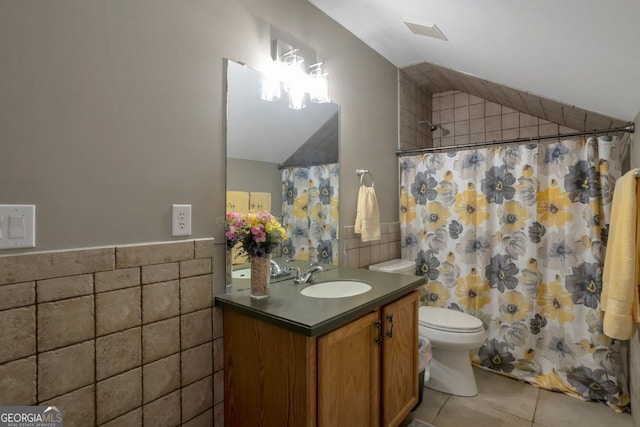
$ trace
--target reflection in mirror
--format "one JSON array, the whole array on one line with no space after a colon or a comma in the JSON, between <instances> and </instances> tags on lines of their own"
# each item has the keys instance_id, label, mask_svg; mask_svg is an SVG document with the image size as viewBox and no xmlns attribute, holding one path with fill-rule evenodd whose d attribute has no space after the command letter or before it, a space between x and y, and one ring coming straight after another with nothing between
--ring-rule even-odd
<instances>
[{"instance_id":1,"label":"reflection in mirror","mask_svg":"<svg viewBox=\"0 0 640 427\"><path fill-rule=\"evenodd\" d=\"M261 100L262 73L231 61L227 61L227 212L267 211L275 215L285 228L289 237L271 257L282 267L287 259L296 259L295 264L303 268L313 262L338 265L338 225L339 173L338 150L339 108L335 103L318 104L307 101L306 108L299 110L290 109L285 95L278 101ZM247 256L236 248L230 255L233 272L226 276L232 280L235 288L243 288L235 285L249 280ZM292 278L290 273L271 278L272 282Z\"/></svg>"}]
</instances>

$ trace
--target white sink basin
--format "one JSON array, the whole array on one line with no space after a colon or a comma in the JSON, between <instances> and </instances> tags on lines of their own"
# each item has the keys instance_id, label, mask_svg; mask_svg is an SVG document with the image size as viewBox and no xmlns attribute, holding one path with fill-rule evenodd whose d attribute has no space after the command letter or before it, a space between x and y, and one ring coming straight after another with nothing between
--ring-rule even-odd
<instances>
[{"instance_id":1,"label":"white sink basin","mask_svg":"<svg viewBox=\"0 0 640 427\"><path fill-rule=\"evenodd\" d=\"M249 268L240 268L242 269L233 270L232 273L232 278L237 279L249 279L251 276L251 269Z\"/></svg>"},{"instance_id":2,"label":"white sink basin","mask_svg":"<svg viewBox=\"0 0 640 427\"><path fill-rule=\"evenodd\" d=\"M306 287L301 292L302 295L315 298L340 298L354 296L362 294L371 290L371 286L366 283L358 281L344 281L335 281L320 283Z\"/></svg>"}]
</instances>

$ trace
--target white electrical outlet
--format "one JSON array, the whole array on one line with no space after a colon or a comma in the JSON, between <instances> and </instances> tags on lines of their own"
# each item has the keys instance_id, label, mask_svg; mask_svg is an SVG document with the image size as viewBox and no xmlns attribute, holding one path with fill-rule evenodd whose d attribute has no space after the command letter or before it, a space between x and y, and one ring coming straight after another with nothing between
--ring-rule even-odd
<instances>
[{"instance_id":1,"label":"white electrical outlet","mask_svg":"<svg viewBox=\"0 0 640 427\"><path fill-rule=\"evenodd\" d=\"M178 205L174 204L172 207L172 236L186 236L191 235L191 205Z\"/></svg>"}]
</instances>

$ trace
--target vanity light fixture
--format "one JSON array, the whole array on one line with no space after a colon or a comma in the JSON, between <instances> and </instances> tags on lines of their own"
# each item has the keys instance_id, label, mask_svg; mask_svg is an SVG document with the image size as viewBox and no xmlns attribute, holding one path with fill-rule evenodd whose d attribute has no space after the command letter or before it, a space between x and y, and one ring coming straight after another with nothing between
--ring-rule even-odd
<instances>
[{"instance_id":1,"label":"vanity light fixture","mask_svg":"<svg viewBox=\"0 0 640 427\"><path fill-rule=\"evenodd\" d=\"M327 103L331 102L331 101L328 95L328 86L327 73L323 70L322 66L323 62L319 62L311 66L311 72L312 84L310 92L309 90L310 97L310 101L318 103Z\"/></svg>"},{"instance_id":2,"label":"vanity light fixture","mask_svg":"<svg viewBox=\"0 0 640 427\"><path fill-rule=\"evenodd\" d=\"M306 74L305 59L298 49L278 40L273 40L272 55L273 60L264 71L264 77L262 82L261 99L268 101L276 101L281 98L283 89L287 93L289 109L302 109L306 107L307 93L310 101L316 103L326 103L331 102L328 96L328 87L327 74L322 67L322 61L309 66L310 74Z\"/></svg>"},{"instance_id":3,"label":"vanity light fixture","mask_svg":"<svg viewBox=\"0 0 640 427\"><path fill-rule=\"evenodd\" d=\"M261 86L261 99L268 101L278 101L281 97L281 86L279 64L275 61L268 64L267 68L263 71L263 78Z\"/></svg>"},{"instance_id":4,"label":"vanity light fixture","mask_svg":"<svg viewBox=\"0 0 640 427\"><path fill-rule=\"evenodd\" d=\"M299 50L294 48L284 54L283 59L282 76L282 80L285 89L288 95L288 102L289 108L296 110L302 109L306 107L305 98L308 76L305 72L304 58L298 54Z\"/></svg>"}]
</instances>

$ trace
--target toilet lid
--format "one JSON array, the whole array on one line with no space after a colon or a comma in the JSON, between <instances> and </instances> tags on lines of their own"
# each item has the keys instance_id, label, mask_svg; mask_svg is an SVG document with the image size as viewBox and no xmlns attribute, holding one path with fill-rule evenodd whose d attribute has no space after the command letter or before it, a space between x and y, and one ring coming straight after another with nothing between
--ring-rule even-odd
<instances>
[{"instance_id":1,"label":"toilet lid","mask_svg":"<svg viewBox=\"0 0 640 427\"><path fill-rule=\"evenodd\" d=\"M370 270L381 271L392 273L396 273L413 274L415 269L416 263L413 261L397 259L386 261L381 263L370 265L369 268Z\"/></svg>"},{"instance_id":2,"label":"toilet lid","mask_svg":"<svg viewBox=\"0 0 640 427\"><path fill-rule=\"evenodd\" d=\"M419 307L419 321L420 325L437 330L448 332L466 333L479 332L484 330L481 320L471 315L454 310L437 307L425 306Z\"/></svg>"}]
</instances>

